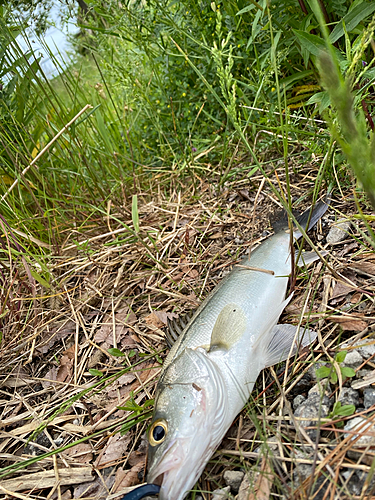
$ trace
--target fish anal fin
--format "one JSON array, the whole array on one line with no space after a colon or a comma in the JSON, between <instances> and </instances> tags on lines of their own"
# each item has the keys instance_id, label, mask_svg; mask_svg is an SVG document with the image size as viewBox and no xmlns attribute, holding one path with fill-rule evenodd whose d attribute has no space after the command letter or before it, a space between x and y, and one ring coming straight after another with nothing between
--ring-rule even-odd
<instances>
[{"instance_id":1,"label":"fish anal fin","mask_svg":"<svg viewBox=\"0 0 375 500\"><path fill-rule=\"evenodd\" d=\"M247 319L241 307L234 303L230 303L223 307L223 308L219 314L214 325L211 337L210 350L215 349L223 349L227 350L242 337L246 329Z\"/></svg>"},{"instance_id":2,"label":"fish anal fin","mask_svg":"<svg viewBox=\"0 0 375 500\"><path fill-rule=\"evenodd\" d=\"M320 259L320 255L324 257L328 254L328 252L324 250L322 251L321 251L319 256L315 251L312 251L302 252L299 257L298 261L296 261L296 263L299 267L306 266ZM297 260L299 253L298 255L298 251L295 251L296 258Z\"/></svg>"},{"instance_id":3,"label":"fish anal fin","mask_svg":"<svg viewBox=\"0 0 375 500\"><path fill-rule=\"evenodd\" d=\"M262 354L265 367L269 367L285 360L291 352L292 355L296 353L297 349L305 347L311 344L317 336L316 332L312 330L300 327L298 332L298 326L287 324L276 324L271 330L269 335L267 336L269 341L263 346L264 350Z\"/></svg>"}]
</instances>

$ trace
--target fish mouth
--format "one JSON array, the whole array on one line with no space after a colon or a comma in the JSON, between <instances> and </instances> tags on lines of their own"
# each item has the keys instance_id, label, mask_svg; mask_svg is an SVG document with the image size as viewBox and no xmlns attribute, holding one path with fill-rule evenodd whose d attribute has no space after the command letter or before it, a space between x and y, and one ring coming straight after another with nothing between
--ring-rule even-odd
<instances>
[{"instance_id":1,"label":"fish mouth","mask_svg":"<svg viewBox=\"0 0 375 500\"><path fill-rule=\"evenodd\" d=\"M153 469L149 471L147 479L148 483L157 485L161 487L159 494L159 500L181 500L184 496L185 490L183 489L186 479L180 465L184 462L184 446L181 447L181 443L174 441L164 455L162 461L157 464Z\"/></svg>"}]
</instances>

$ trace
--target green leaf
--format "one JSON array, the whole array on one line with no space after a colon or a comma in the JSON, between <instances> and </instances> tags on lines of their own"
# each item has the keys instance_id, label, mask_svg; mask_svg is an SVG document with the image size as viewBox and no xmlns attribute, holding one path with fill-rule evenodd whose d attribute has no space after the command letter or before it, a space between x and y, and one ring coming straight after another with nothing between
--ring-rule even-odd
<instances>
[{"instance_id":1,"label":"green leaf","mask_svg":"<svg viewBox=\"0 0 375 500\"><path fill-rule=\"evenodd\" d=\"M109 354L116 357L122 357L126 355L123 352L116 348L109 348L108 351Z\"/></svg>"},{"instance_id":2,"label":"green leaf","mask_svg":"<svg viewBox=\"0 0 375 500\"><path fill-rule=\"evenodd\" d=\"M339 363L342 363L344 361L347 354L347 350L346 350L338 352L335 356L335 360Z\"/></svg>"},{"instance_id":3,"label":"green leaf","mask_svg":"<svg viewBox=\"0 0 375 500\"><path fill-rule=\"evenodd\" d=\"M137 196L136 194L132 196L132 220L135 232L138 233L139 231L139 218L138 209Z\"/></svg>"},{"instance_id":4,"label":"green leaf","mask_svg":"<svg viewBox=\"0 0 375 500\"><path fill-rule=\"evenodd\" d=\"M344 377L353 378L356 374L355 370L349 367L341 367L340 369L343 376Z\"/></svg>"},{"instance_id":5,"label":"green leaf","mask_svg":"<svg viewBox=\"0 0 375 500\"><path fill-rule=\"evenodd\" d=\"M333 409L333 413L336 413L337 415L337 411L341 408L342 405L340 401L338 401L334 404Z\"/></svg>"},{"instance_id":6,"label":"green leaf","mask_svg":"<svg viewBox=\"0 0 375 500\"><path fill-rule=\"evenodd\" d=\"M248 5L242 9L238 12L237 11L236 16L242 15L243 14L255 8L255 5L253 4L249 4L251 5Z\"/></svg>"},{"instance_id":7,"label":"green leaf","mask_svg":"<svg viewBox=\"0 0 375 500\"><path fill-rule=\"evenodd\" d=\"M318 56L322 51L326 50L326 46L324 40L316 35L314 35L298 30L293 30L296 36L302 47L306 49L315 56Z\"/></svg>"},{"instance_id":8,"label":"green leaf","mask_svg":"<svg viewBox=\"0 0 375 500\"><path fill-rule=\"evenodd\" d=\"M342 406L335 411L336 415L343 416L349 416L353 414L355 412L356 408L354 405L346 405Z\"/></svg>"},{"instance_id":9,"label":"green leaf","mask_svg":"<svg viewBox=\"0 0 375 500\"><path fill-rule=\"evenodd\" d=\"M281 88L285 87L287 89L295 82L305 78L313 74L313 70L308 70L304 71L300 71L290 76L279 81L280 87Z\"/></svg>"},{"instance_id":10,"label":"green leaf","mask_svg":"<svg viewBox=\"0 0 375 500\"><path fill-rule=\"evenodd\" d=\"M336 384L338 380L338 377L336 371L332 372L330 380L332 384Z\"/></svg>"},{"instance_id":11,"label":"green leaf","mask_svg":"<svg viewBox=\"0 0 375 500\"><path fill-rule=\"evenodd\" d=\"M334 43L340 38L344 35L344 22L348 33L352 31L360 22L370 15L375 11L375 3L370 3L364 2L358 5L345 15L343 19L337 24L331 33L329 37L330 41Z\"/></svg>"},{"instance_id":12,"label":"green leaf","mask_svg":"<svg viewBox=\"0 0 375 500\"><path fill-rule=\"evenodd\" d=\"M310 97L308 101L307 100L306 105L310 105L312 104L319 103L319 110L320 114L323 111L331 104L330 97L327 91L322 91L324 92L319 92Z\"/></svg>"},{"instance_id":13,"label":"green leaf","mask_svg":"<svg viewBox=\"0 0 375 500\"><path fill-rule=\"evenodd\" d=\"M48 289L49 287L50 289L50 284L39 274L34 270L32 269L30 269L31 274L34 278L35 279L44 287Z\"/></svg>"},{"instance_id":14,"label":"green leaf","mask_svg":"<svg viewBox=\"0 0 375 500\"><path fill-rule=\"evenodd\" d=\"M104 375L102 371L94 369L89 369L89 373L93 376L95 376L102 377Z\"/></svg>"},{"instance_id":15,"label":"green leaf","mask_svg":"<svg viewBox=\"0 0 375 500\"><path fill-rule=\"evenodd\" d=\"M321 367L316 370L316 374L317 378L322 378L320 379L326 378L331 375L332 369L333 368L324 366L322 367Z\"/></svg>"}]
</instances>

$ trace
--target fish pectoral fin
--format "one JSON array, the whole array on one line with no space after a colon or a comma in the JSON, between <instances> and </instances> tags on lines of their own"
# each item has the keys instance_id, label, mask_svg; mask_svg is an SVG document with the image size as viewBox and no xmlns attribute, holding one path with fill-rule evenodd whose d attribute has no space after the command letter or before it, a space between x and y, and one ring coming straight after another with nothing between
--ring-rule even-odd
<instances>
[{"instance_id":1,"label":"fish pectoral fin","mask_svg":"<svg viewBox=\"0 0 375 500\"><path fill-rule=\"evenodd\" d=\"M210 350L217 348L227 350L242 337L246 329L247 320L244 312L240 306L234 303L230 303L225 306L220 313L214 325L211 337Z\"/></svg>"},{"instance_id":2,"label":"fish pectoral fin","mask_svg":"<svg viewBox=\"0 0 375 500\"><path fill-rule=\"evenodd\" d=\"M264 358L265 368L286 360L290 353L292 355L296 353L298 349L308 346L314 341L317 336L317 332L306 328L300 327L298 332L298 326L287 324L277 324L272 329L269 336L268 335L269 341L264 347L265 351L263 354Z\"/></svg>"}]
</instances>

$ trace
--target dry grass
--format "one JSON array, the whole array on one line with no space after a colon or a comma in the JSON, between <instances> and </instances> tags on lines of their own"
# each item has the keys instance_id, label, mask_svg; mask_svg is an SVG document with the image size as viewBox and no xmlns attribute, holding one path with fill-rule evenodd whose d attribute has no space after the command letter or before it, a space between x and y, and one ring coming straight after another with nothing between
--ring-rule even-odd
<instances>
[{"instance_id":1,"label":"dry grass","mask_svg":"<svg viewBox=\"0 0 375 500\"><path fill-rule=\"evenodd\" d=\"M154 179L149 191L138 193L139 231L127 202L116 208L108 203L107 215L88 218L82 226L68 232L58 254L50 256L48 267L52 277L49 288L42 287L31 275L30 265L12 252L8 261L1 261L0 270L6 285L1 293L0 317L2 336L0 355L1 378L0 401L0 470L2 498L70 498L72 491L76 498L117 498L130 487L142 481L145 464L145 433L149 411L144 402L152 398L166 348L164 329L167 319L194 309L229 270L238 257L270 233L269 217L279 205L261 176L229 183L219 192L212 181L205 181L195 175L195 190L178 185L167 192L161 188L160 179ZM356 220L352 232L340 244L328 246L327 265L320 261L298 275L295 284L295 294L281 321L308 323L321 332L313 352L307 351L278 370L268 370L260 375L251 403L236 420L199 482L200 494L206 499L211 498L209 492L223 484L222 474L225 469L243 468L252 471L259 498L369 498L366 493L354 495L347 488L351 473L372 471L374 449L356 446L359 437L346 436L337 424L352 417L341 417L329 422L317 421L309 430L302 427L291 410L291 401L298 392L305 392L301 384L313 364L332 355L340 344L370 338L375 322L373 307L375 264L371 247L357 228L365 229L363 222ZM319 249L326 246L324 238L331 222L343 215L351 220L357 212L351 190L332 200L332 207L312 236ZM306 166L291 178L291 190L301 210L307 207L316 176L315 164ZM21 248L23 243L8 227L0 242L4 248ZM312 465L312 475L298 479L296 464ZM131 416L136 417L130 430L120 437L119 431ZM340 384L331 387L330 399L335 400L341 389ZM285 179L280 168L274 182L283 186ZM124 354L121 358L107 353L114 347ZM253 474L258 466L266 481ZM307 431L320 428L314 440ZM371 359L360 368L375 368ZM374 419L372 408L361 413Z\"/></svg>"}]
</instances>

